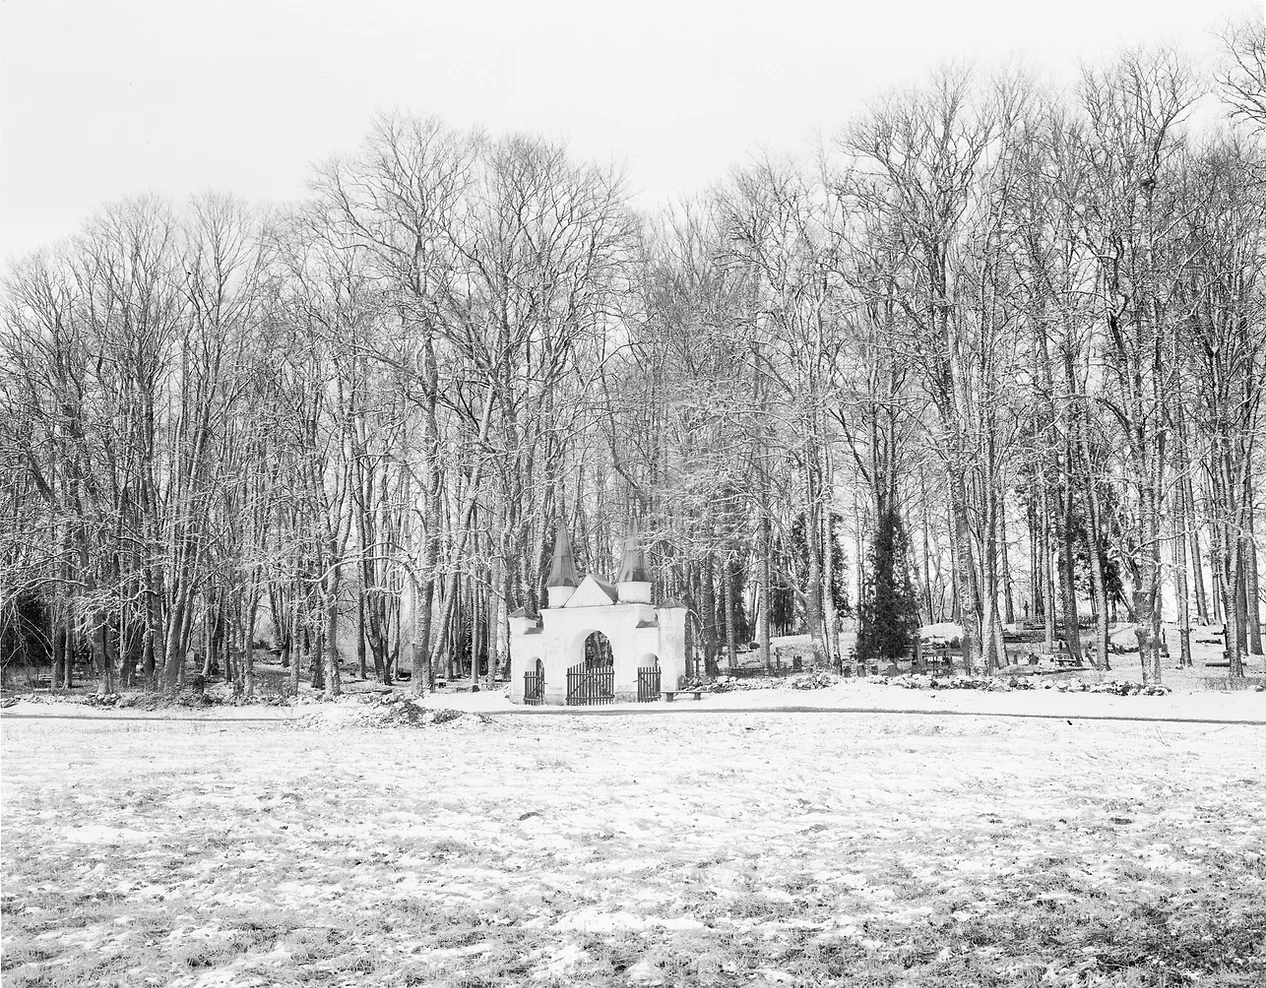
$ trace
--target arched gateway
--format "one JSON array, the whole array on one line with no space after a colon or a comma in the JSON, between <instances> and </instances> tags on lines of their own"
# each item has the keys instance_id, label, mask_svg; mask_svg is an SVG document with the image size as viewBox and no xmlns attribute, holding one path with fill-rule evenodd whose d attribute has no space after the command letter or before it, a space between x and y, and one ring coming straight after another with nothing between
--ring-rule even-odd
<instances>
[{"instance_id":1,"label":"arched gateway","mask_svg":"<svg viewBox=\"0 0 1266 988\"><path fill-rule=\"evenodd\" d=\"M649 569L639 545L636 526L630 527L622 562L614 584L591 574L579 580L566 528L559 528L547 589L549 605L536 617L519 608L511 616L511 698L513 702L579 705L657 699L661 680L673 689L685 671L685 607L675 603L653 605Z\"/></svg>"}]
</instances>

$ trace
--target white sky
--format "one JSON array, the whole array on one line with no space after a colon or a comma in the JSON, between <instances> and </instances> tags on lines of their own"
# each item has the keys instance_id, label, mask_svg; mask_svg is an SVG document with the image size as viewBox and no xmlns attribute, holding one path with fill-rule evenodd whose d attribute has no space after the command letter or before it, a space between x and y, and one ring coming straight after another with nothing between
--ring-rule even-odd
<instances>
[{"instance_id":1,"label":"white sky","mask_svg":"<svg viewBox=\"0 0 1266 988\"><path fill-rule=\"evenodd\" d=\"M102 203L150 189L176 198L215 187L255 200L284 200L301 196L311 163L356 146L376 110L394 108L439 115L457 126L481 125L495 133L516 128L568 139L576 155L622 161L643 206L702 190L755 149L802 152L819 133L831 134L877 90L917 82L938 60L972 58L986 65L1016 57L1051 79L1071 79L1079 59L1099 60L1121 46L1167 40L1201 58L1213 50L1209 30L1261 0L793 0L755 4L662 0L614 5L595 0L524 0L518 3L396 0L0 0L0 259L70 234Z\"/></svg>"}]
</instances>

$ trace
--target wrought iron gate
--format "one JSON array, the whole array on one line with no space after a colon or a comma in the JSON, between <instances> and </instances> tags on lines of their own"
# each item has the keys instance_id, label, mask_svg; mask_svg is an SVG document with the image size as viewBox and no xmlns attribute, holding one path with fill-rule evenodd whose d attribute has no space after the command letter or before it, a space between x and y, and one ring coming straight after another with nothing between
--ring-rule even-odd
<instances>
[{"instance_id":1,"label":"wrought iron gate","mask_svg":"<svg viewBox=\"0 0 1266 988\"><path fill-rule=\"evenodd\" d=\"M661 677L661 671L658 666L638 668L638 694L637 698L639 702L649 702L658 700L660 695Z\"/></svg>"},{"instance_id":2,"label":"wrought iron gate","mask_svg":"<svg viewBox=\"0 0 1266 988\"><path fill-rule=\"evenodd\" d=\"M585 662L569 668L567 675L567 705L586 705L614 703L614 667L609 665L587 668Z\"/></svg>"},{"instance_id":3,"label":"wrought iron gate","mask_svg":"<svg viewBox=\"0 0 1266 988\"><path fill-rule=\"evenodd\" d=\"M545 679L543 671L539 670L525 672L525 678L523 702L529 705L542 705L544 698Z\"/></svg>"}]
</instances>

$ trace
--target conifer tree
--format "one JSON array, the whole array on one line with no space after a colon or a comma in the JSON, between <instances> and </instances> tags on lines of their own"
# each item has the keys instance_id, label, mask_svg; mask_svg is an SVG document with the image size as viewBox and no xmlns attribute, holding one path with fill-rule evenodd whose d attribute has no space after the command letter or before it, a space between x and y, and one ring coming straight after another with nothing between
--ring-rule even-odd
<instances>
[{"instance_id":1,"label":"conifer tree","mask_svg":"<svg viewBox=\"0 0 1266 988\"><path fill-rule=\"evenodd\" d=\"M910 574L908 535L898 512L889 509L879 517L868 556L868 582L861 601L857 656L862 661L897 659L910 651L918 630L918 604Z\"/></svg>"}]
</instances>

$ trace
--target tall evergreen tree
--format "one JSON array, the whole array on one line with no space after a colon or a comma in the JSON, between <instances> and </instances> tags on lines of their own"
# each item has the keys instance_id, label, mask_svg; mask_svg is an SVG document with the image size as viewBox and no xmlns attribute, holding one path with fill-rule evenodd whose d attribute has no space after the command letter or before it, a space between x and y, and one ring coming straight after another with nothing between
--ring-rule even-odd
<instances>
[{"instance_id":1,"label":"tall evergreen tree","mask_svg":"<svg viewBox=\"0 0 1266 988\"><path fill-rule=\"evenodd\" d=\"M909 653L918 630L918 604L910 574L908 535L898 512L889 509L879 517L868 556L868 580L861 603L857 655L863 661L882 659L893 660Z\"/></svg>"}]
</instances>

